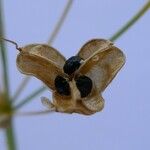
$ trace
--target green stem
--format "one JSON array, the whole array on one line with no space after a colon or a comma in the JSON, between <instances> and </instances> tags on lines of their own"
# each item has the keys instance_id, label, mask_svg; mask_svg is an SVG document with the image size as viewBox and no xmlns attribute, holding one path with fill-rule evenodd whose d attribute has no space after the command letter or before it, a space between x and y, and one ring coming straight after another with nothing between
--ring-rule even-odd
<instances>
[{"instance_id":1,"label":"green stem","mask_svg":"<svg viewBox=\"0 0 150 150\"><path fill-rule=\"evenodd\" d=\"M9 93L9 88L8 77L7 62L7 58L6 49L4 41L0 41L0 51L2 60L3 68L3 79L4 91L8 91L6 92ZM4 37L3 36L4 34L3 31L4 33L2 18L2 5L0 0L0 12L1 10L0 15L0 36Z\"/></svg>"},{"instance_id":2,"label":"green stem","mask_svg":"<svg viewBox=\"0 0 150 150\"><path fill-rule=\"evenodd\" d=\"M118 39L122 34L123 36L123 32L124 34L134 23L135 25L135 21L136 23L146 12L150 7L150 1L148 0L148 1L135 15L123 26L111 37L110 36L110 41L114 41Z\"/></svg>"},{"instance_id":3,"label":"green stem","mask_svg":"<svg viewBox=\"0 0 150 150\"><path fill-rule=\"evenodd\" d=\"M30 76L26 76L26 78L25 76L21 83L17 88L16 92L14 94L11 99L13 103L15 102L22 92L25 87L29 81L31 77Z\"/></svg>"},{"instance_id":4,"label":"green stem","mask_svg":"<svg viewBox=\"0 0 150 150\"><path fill-rule=\"evenodd\" d=\"M60 18L57 23L49 39L47 43L50 45L53 43L56 38L56 37L58 34L65 20L65 18L66 18L69 11L72 5L73 1L74 0L68 0L68 1L61 16L60 17Z\"/></svg>"},{"instance_id":5,"label":"green stem","mask_svg":"<svg viewBox=\"0 0 150 150\"><path fill-rule=\"evenodd\" d=\"M43 87L43 86L37 90L30 95L24 99L17 105L15 106L15 110L19 109L20 108L25 105L25 104L29 102L35 97L39 94L43 92L46 88L47 87Z\"/></svg>"},{"instance_id":6,"label":"green stem","mask_svg":"<svg viewBox=\"0 0 150 150\"><path fill-rule=\"evenodd\" d=\"M149 1L141 8L143 9L141 9L136 13L134 17L133 17L120 29L110 38L111 41L115 41L116 40L124 33L126 32L124 31L126 31L138 20L143 16L141 15L145 15L144 14L150 7L150 1ZM30 97L30 100L36 96L37 96L37 94L41 93L41 90L39 90L43 88L41 86L36 92L35 91L33 95L32 93L29 97ZM25 99L26 101L24 104L22 101L22 105L19 106L20 109L21 107L22 106L28 102L30 101L27 101L27 98ZM42 90L43 92L46 88Z\"/></svg>"},{"instance_id":7,"label":"green stem","mask_svg":"<svg viewBox=\"0 0 150 150\"><path fill-rule=\"evenodd\" d=\"M4 91L6 95L6 100L10 102L9 91L8 72L7 67L8 69L7 64L7 57L5 45L3 41L1 41L0 44L0 51L2 60L3 72L3 78L4 84L3 82L4 87ZM12 119L10 120L10 124L9 128L6 129L6 135L8 150L16 150L15 142L14 133L13 135ZM4 37L3 19L2 10L2 4L1 0L0 1L0 36Z\"/></svg>"},{"instance_id":8,"label":"green stem","mask_svg":"<svg viewBox=\"0 0 150 150\"><path fill-rule=\"evenodd\" d=\"M12 122L11 120L10 127L9 126L6 130L6 134L7 140L8 150L16 150L15 141L13 134L14 136L13 124L12 126Z\"/></svg>"}]
</instances>

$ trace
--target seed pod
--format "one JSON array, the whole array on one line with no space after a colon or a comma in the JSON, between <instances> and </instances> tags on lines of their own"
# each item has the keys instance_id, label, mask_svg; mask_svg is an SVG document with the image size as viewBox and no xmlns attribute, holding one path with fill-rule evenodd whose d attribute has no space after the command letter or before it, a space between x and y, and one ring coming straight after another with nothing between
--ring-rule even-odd
<instances>
[{"instance_id":1,"label":"seed pod","mask_svg":"<svg viewBox=\"0 0 150 150\"><path fill-rule=\"evenodd\" d=\"M53 101L48 103L49 104L55 107L57 112L73 113L73 112L82 114L86 115L90 115L97 112L102 110L104 106L104 100L102 97L102 93L118 72L125 63L125 57L122 51L118 48L114 46L110 41L102 39L95 39L86 43L81 49L76 56L71 57L67 61L58 51L51 47L47 45L43 44L34 44L28 45L20 49L20 53L17 58L17 65L20 71L25 74L34 76L38 78L42 81L52 90L53 94ZM81 59L82 60L82 66L81 63Z\"/></svg>"}]
</instances>

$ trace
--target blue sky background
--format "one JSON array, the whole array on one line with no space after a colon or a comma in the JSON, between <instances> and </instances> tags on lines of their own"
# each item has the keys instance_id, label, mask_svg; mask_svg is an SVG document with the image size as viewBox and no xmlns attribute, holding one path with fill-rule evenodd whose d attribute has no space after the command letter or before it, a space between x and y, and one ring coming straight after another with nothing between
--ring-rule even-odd
<instances>
[{"instance_id":1,"label":"blue sky background","mask_svg":"<svg viewBox=\"0 0 150 150\"><path fill-rule=\"evenodd\" d=\"M150 78L150 12L147 12L133 27L115 42L115 45L122 49L126 55L127 61L124 67L103 94L105 101L105 107L102 112L97 113L91 116L84 116L76 114L71 115L55 113L41 116L31 117L15 117L14 124L18 150L42 150L40 149L49 150L95 150L99 149L104 150L142 150L150 150L150 128ZM128 0L124 1L118 0L74 0L73 6L57 38L53 44L53 47L57 48L64 56L69 57L76 54L77 52L84 43L93 38L105 38L107 39L121 27L125 23L142 7L146 0ZM48 39L63 9L66 4L67 0L15 0L3 0L4 5L5 27L6 37L15 41L21 46L31 43L45 43ZM7 43L9 62L9 73L11 90L12 96L24 76L16 69L16 57L18 53L13 45ZM41 81L33 78L21 96L18 102L42 85ZM21 109L22 111L35 110L39 110L44 109L40 101L40 96L38 96L30 103ZM6 150L3 130L0 130L0 150ZM40 95L51 98L51 91L45 91Z\"/></svg>"}]
</instances>

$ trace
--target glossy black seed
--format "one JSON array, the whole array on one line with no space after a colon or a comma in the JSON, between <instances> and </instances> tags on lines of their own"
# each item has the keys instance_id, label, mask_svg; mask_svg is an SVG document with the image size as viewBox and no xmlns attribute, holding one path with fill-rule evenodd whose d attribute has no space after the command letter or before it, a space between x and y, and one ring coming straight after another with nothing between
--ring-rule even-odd
<instances>
[{"instance_id":1,"label":"glossy black seed","mask_svg":"<svg viewBox=\"0 0 150 150\"><path fill-rule=\"evenodd\" d=\"M92 81L89 77L82 75L84 76L81 76L76 79L76 83L77 87L80 92L81 96L81 98L83 98L87 96L91 93L92 87Z\"/></svg>"},{"instance_id":2,"label":"glossy black seed","mask_svg":"<svg viewBox=\"0 0 150 150\"><path fill-rule=\"evenodd\" d=\"M73 56L66 61L64 66L63 69L66 74L71 75L73 73L80 67L81 63L80 64L81 58L78 56Z\"/></svg>"},{"instance_id":3,"label":"glossy black seed","mask_svg":"<svg viewBox=\"0 0 150 150\"><path fill-rule=\"evenodd\" d=\"M66 80L66 79L60 76L57 76L55 80L55 85L57 92L61 95L66 95L66 96L70 95L70 88L69 84Z\"/></svg>"}]
</instances>

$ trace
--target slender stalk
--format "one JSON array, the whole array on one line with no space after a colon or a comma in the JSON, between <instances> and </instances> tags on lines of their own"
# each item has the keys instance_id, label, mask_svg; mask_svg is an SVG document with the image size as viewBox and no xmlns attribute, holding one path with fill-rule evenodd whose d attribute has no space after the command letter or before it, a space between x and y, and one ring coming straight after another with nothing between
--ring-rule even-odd
<instances>
[{"instance_id":1,"label":"slender stalk","mask_svg":"<svg viewBox=\"0 0 150 150\"><path fill-rule=\"evenodd\" d=\"M51 45L53 43L57 36L67 16L67 14L68 14L71 7L73 3L73 0L68 0L68 1L64 9L62 14L59 19L53 31L52 32L52 33L49 39L48 40L48 45ZM28 83L30 81L31 77L25 77L17 89L12 99L13 101L17 99L20 95L21 93Z\"/></svg>"},{"instance_id":2,"label":"slender stalk","mask_svg":"<svg viewBox=\"0 0 150 150\"><path fill-rule=\"evenodd\" d=\"M45 115L50 113L54 113L55 111L55 109L50 109L52 110L43 110L39 111L25 112L17 112L16 111L15 116L35 116L44 115L45 113Z\"/></svg>"},{"instance_id":3,"label":"slender stalk","mask_svg":"<svg viewBox=\"0 0 150 150\"><path fill-rule=\"evenodd\" d=\"M123 34L135 23L137 22L135 21L138 21L150 7L150 1L148 1L142 8L142 9L137 12L134 17L133 17L120 29L111 37L110 38L111 41L115 41L116 40ZM20 108L25 104L31 100L33 98L42 92L47 88L44 89L42 88L44 87L40 87L40 88L33 93L35 94L32 94L29 96L30 98L31 99L27 101L28 96L27 98L24 99L26 100L25 103L23 101L22 104L17 108ZM41 91L40 89L43 89L43 90Z\"/></svg>"},{"instance_id":4,"label":"slender stalk","mask_svg":"<svg viewBox=\"0 0 150 150\"><path fill-rule=\"evenodd\" d=\"M8 76L7 61L6 47L4 41L1 41L0 39L0 50L1 56L3 67L3 79L4 91L8 91L6 92L9 93L9 89ZM4 34L3 24L2 17L3 17L2 14L2 5L0 0L0 35L3 36Z\"/></svg>"},{"instance_id":5,"label":"slender stalk","mask_svg":"<svg viewBox=\"0 0 150 150\"><path fill-rule=\"evenodd\" d=\"M136 22L147 12L150 7L150 1L148 0L148 1L135 15L123 26L111 37L110 36L110 41L114 41L118 39L122 34L123 36L123 32L124 34L134 23L135 25L135 21Z\"/></svg>"},{"instance_id":6,"label":"slender stalk","mask_svg":"<svg viewBox=\"0 0 150 150\"><path fill-rule=\"evenodd\" d=\"M18 86L16 91L12 98L12 101L15 102L20 95L23 90L27 84L29 82L30 78L31 77L28 76L24 77L24 78L19 86Z\"/></svg>"},{"instance_id":7,"label":"slender stalk","mask_svg":"<svg viewBox=\"0 0 150 150\"><path fill-rule=\"evenodd\" d=\"M1 117L0 118L0 122L2 122L6 120L7 118L12 116L13 114L15 117L22 116L32 116L41 115L45 114L52 113L56 112L56 109L54 108L50 108L52 109L37 111L32 111L24 112L20 112L16 111L9 113L6 114ZM8 131L6 131L8 134L8 136L11 136L10 132L12 132L9 128Z\"/></svg>"},{"instance_id":8,"label":"slender stalk","mask_svg":"<svg viewBox=\"0 0 150 150\"><path fill-rule=\"evenodd\" d=\"M16 150L15 140L14 135L14 133L12 121L11 119L10 126L6 129L6 133L7 139L8 150Z\"/></svg>"},{"instance_id":9,"label":"slender stalk","mask_svg":"<svg viewBox=\"0 0 150 150\"><path fill-rule=\"evenodd\" d=\"M53 43L56 38L56 37L58 34L58 33L60 30L64 22L71 7L73 3L73 0L68 0L68 1L61 16L60 17L60 18L57 23L49 39L47 43L50 45Z\"/></svg>"},{"instance_id":10,"label":"slender stalk","mask_svg":"<svg viewBox=\"0 0 150 150\"><path fill-rule=\"evenodd\" d=\"M35 97L39 94L43 92L46 88L47 87L43 87L43 86L37 90L30 95L24 99L17 105L15 106L15 110L19 109L20 108L29 102Z\"/></svg>"},{"instance_id":11,"label":"slender stalk","mask_svg":"<svg viewBox=\"0 0 150 150\"><path fill-rule=\"evenodd\" d=\"M3 82L4 86L4 91L6 95L6 100L9 101L10 101L9 94L9 85L8 78L7 61L7 57L5 45L3 41L1 41L0 47L0 51L2 59L3 73L4 73L3 76L4 84ZM16 150L15 141L13 130L12 119L11 117L10 124L9 128L6 129L6 138L7 142L8 150ZM0 0L0 36L5 37L3 36L4 34L3 18L2 11L3 13L2 8L2 1Z\"/></svg>"}]
</instances>

